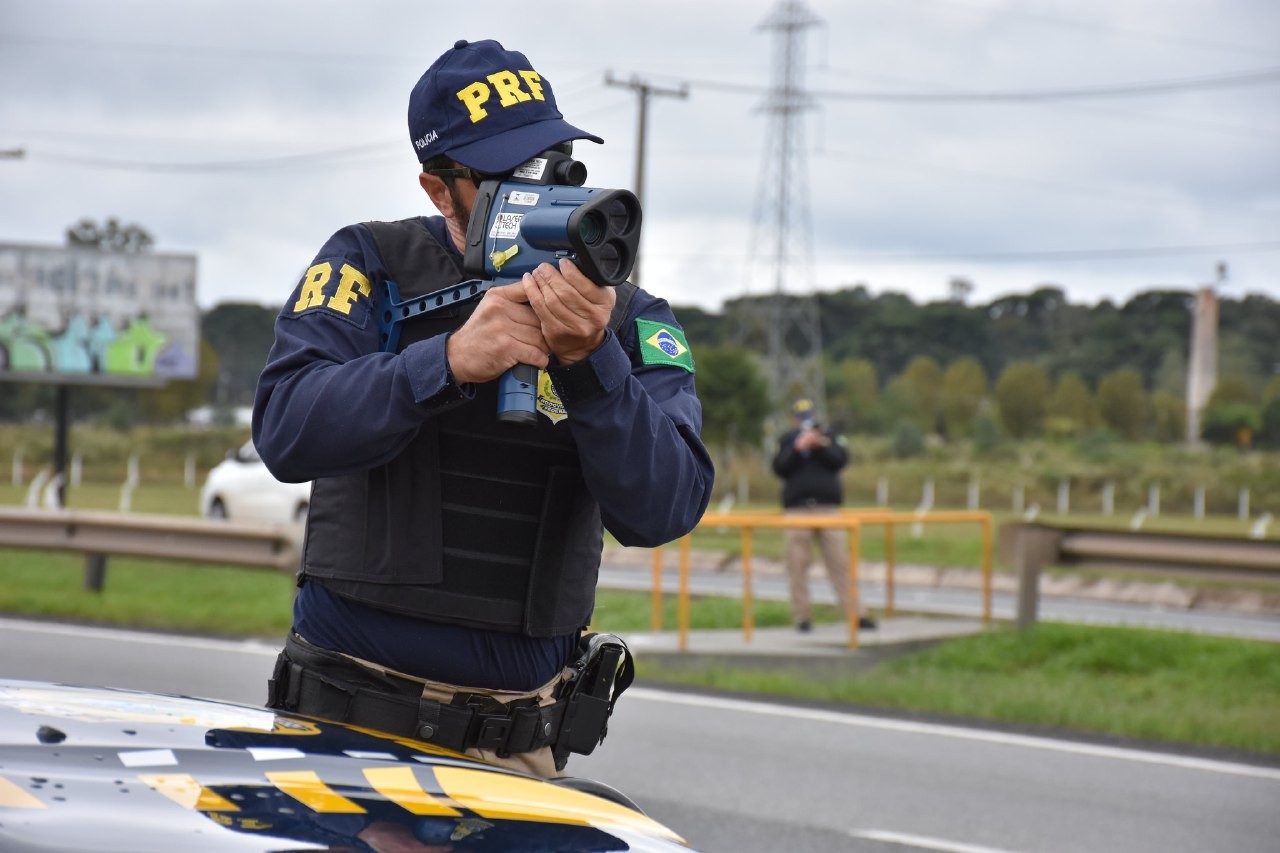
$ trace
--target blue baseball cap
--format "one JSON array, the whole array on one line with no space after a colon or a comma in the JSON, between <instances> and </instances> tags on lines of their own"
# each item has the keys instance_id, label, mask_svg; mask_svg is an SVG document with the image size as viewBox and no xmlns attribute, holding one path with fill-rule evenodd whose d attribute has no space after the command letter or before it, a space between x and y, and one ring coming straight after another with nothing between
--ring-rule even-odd
<instances>
[{"instance_id":1,"label":"blue baseball cap","mask_svg":"<svg viewBox=\"0 0 1280 853\"><path fill-rule=\"evenodd\" d=\"M569 140L588 139L601 144L603 139L565 122L557 107L550 83L540 76L522 53L507 50L496 40L473 42L460 40L425 72L411 91L408 112L409 134L420 163L445 153L459 163L483 173L497 174L509 171L545 150Z\"/></svg>"}]
</instances>

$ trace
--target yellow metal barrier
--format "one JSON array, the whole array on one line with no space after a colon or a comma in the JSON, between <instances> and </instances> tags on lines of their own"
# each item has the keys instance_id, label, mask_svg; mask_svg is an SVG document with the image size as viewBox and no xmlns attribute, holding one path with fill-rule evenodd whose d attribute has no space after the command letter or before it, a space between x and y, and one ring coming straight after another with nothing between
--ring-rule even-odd
<instances>
[{"instance_id":1,"label":"yellow metal barrier","mask_svg":"<svg viewBox=\"0 0 1280 853\"><path fill-rule=\"evenodd\" d=\"M993 525L990 513L983 511L940 511L924 513L907 513L873 509L862 509L824 515L818 514L801 518L778 512L709 513L703 516L697 527L736 527L741 530L742 600L744 641L751 642L754 627L752 581L753 531L757 528L845 528L848 532L849 564L849 609L845 615L849 627L848 648L855 651L858 646L860 532L863 525L883 525L885 530L886 600L885 616L894 614L894 529L899 524L978 523L982 531L982 554L981 559L983 614L984 623L991 622ZM687 649L689 625L689 576L692 533L679 539L679 587L677 608L678 648L682 651ZM653 548L652 568L651 627L655 632L662 629L662 591L663 548Z\"/></svg>"}]
</instances>

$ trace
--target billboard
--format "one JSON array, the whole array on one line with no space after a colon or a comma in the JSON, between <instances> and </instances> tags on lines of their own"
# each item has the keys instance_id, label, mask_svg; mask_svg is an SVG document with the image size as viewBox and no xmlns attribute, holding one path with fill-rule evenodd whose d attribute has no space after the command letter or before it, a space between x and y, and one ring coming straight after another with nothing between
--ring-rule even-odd
<instances>
[{"instance_id":1,"label":"billboard","mask_svg":"<svg viewBox=\"0 0 1280 853\"><path fill-rule=\"evenodd\" d=\"M165 380L194 378L198 372L199 312L196 300L196 256L155 253L123 253L66 247L0 244L0 380L119 385L161 385Z\"/></svg>"}]
</instances>

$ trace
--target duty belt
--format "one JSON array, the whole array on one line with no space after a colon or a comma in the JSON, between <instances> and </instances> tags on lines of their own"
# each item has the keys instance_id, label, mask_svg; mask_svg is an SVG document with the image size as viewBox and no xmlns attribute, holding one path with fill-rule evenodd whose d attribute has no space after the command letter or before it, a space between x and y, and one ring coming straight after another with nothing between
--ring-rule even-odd
<instances>
[{"instance_id":1,"label":"duty belt","mask_svg":"<svg viewBox=\"0 0 1280 853\"><path fill-rule=\"evenodd\" d=\"M607 723L617 700L634 679L634 663L624 641L611 634L588 634L579 640L579 657L572 663L554 704L541 705L533 698L502 703L489 695L458 693L449 704L421 697L421 683L372 671L339 654L321 649L290 635L268 686L268 707L336 721L420 740L459 752L474 748L488 750L502 757L552 746L557 770L564 767L570 752L589 755L607 734Z\"/></svg>"},{"instance_id":2,"label":"duty belt","mask_svg":"<svg viewBox=\"0 0 1280 853\"><path fill-rule=\"evenodd\" d=\"M423 741L459 752L474 748L492 751L501 757L540 749L553 743L561 726L566 700L542 707L533 699L504 705L486 696L461 693L450 704L345 682L328 676L281 653L269 684L268 707L301 713Z\"/></svg>"}]
</instances>

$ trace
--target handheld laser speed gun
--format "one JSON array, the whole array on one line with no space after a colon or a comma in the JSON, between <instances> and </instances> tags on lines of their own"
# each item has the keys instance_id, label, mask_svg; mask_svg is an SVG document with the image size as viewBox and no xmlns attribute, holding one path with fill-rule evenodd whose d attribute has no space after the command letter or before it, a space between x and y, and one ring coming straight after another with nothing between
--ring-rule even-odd
<instances>
[{"instance_id":1,"label":"handheld laser speed gun","mask_svg":"<svg viewBox=\"0 0 1280 853\"><path fill-rule=\"evenodd\" d=\"M485 180L479 185L466 236L463 271L473 278L422 296L402 299L395 283L387 281L379 296L378 314L383 352L395 352L401 323L480 298L488 288L514 283L543 262L554 263L567 256L598 286L615 286L625 282L635 263L640 238L641 210L638 198L628 190L585 187L586 167L563 152L551 149L530 160L502 179ZM537 367L521 364L509 369L499 380L498 420L523 424L536 423Z\"/></svg>"}]
</instances>

